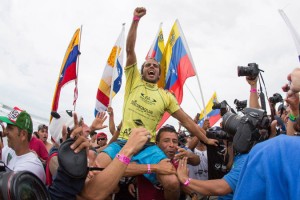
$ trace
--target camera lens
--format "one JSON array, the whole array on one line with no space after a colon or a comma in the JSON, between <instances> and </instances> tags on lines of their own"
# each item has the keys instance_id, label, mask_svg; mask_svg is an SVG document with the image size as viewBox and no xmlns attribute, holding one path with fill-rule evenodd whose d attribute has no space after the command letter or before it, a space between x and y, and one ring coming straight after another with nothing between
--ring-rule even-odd
<instances>
[{"instance_id":1,"label":"camera lens","mask_svg":"<svg viewBox=\"0 0 300 200\"><path fill-rule=\"evenodd\" d=\"M224 114L222 118L223 118L222 127L223 125L223 130L231 135L234 135L235 134L239 123L241 118L242 117L238 115L233 113L227 112L228 113Z\"/></svg>"},{"instance_id":2,"label":"camera lens","mask_svg":"<svg viewBox=\"0 0 300 200\"><path fill-rule=\"evenodd\" d=\"M50 200L50 197L45 186L40 179L33 174L33 173L26 171L22 171L16 172L10 171L8 172L0 172L0 188L1 186L0 195L0 199L4 199L27 200Z\"/></svg>"}]
</instances>

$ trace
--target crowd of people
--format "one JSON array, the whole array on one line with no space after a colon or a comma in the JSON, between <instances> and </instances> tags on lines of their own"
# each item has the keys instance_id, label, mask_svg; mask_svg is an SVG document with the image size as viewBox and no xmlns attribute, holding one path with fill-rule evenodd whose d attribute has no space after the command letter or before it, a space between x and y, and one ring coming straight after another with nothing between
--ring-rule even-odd
<instances>
[{"instance_id":1,"label":"crowd of people","mask_svg":"<svg viewBox=\"0 0 300 200\"><path fill-rule=\"evenodd\" d=\"M16 107L6 116L0 116L2 129L1 137L7 137L7 146L0 142L2 163L11 171L29 171L33 176L38 178L45 188L50 199L111 199L122 200L139 199L143 200L154 199L165 199L169 200L184 199L300 199L300 184L299 179L300 159L297 155L297 150L300 146L300 124L299 111L300 69L296 68L287 77L288 83L282 89L287 95L285 100L286 104L281 104L275 113L275 102L269 103L274 115L269 117L268 126L260 127L253 121L250 133L250 140L246 142L249 147L246 151L240 151L242 137L233 139L207 136L207 132L217 135L227 124L220 123L220 127L211 128L207 118L201 128L198 124L198 115L193 119L181 108L173 94L157 86L161 73L160 64L153 58L146 58L139 73L135 49L138 26L141 19L146 13L146 9L140 6L134 10L132 23L127 37L126 46L127 59L125 70L126 81L123 113L119 113L122 117L122 121L115 127L113 108L109 106L106 112L99 112L91 125L87 125L81 116L72 111L52 112L52 119L49 126L42 124L34 131L29 109L26 111ZM255 110L261 110L257 86L258 77L252 77L247 76L246 80L250 87L249 106L253 112L250 118L243 118L235 123L247 124L256 115ZM171 125L164 125L158 131L156 129L165 111L177 119L179 124L186 129L176 129ZM3 200L10 194L1 189L0 196ZM109 128L109 133L102 132L104 128ZM113 137L108 142L108 133ZM48 139L48 132L51 136L51 143ZM108 117L108 125L105 124Z\"/></svg>"}]
</instances>

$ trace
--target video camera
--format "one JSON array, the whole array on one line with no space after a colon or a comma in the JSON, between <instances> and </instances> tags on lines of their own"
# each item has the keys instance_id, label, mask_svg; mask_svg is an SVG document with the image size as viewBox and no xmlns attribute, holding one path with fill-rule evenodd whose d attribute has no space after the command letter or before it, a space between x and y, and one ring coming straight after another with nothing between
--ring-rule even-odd
<instances>
[{"instance_id":1,"label":"video camera","mask_svg":"<svg viewBox=\"0 0 300 200\"><path fill-rule=\"evenodd\" d=\"M275 105L275 104L283 101L283 100L282 96L278 93L275 93L275 95L274 93L272 97L269 97L269 102Z\"/></svg>"},{"instance_id":2,"label":"video camera","mask_svg":"<svg viewBox=\"0 0 300 200\"><path fill-rule=\"evenodd\" d=\"M220 109L221 116L223 116L227 111L227 103L225 100L219 103L217 102L213 102L212 110L213 108L213 110L218 109Z\"/></svg>"},{"instance_id":3,"label":"video camera","mask_svg":"<svg viewBox=\"0 0 300 200\"><path fill-rule=\"evenodd\" d=\"M206 130L206 135L208 138L221 140L225 140L232 141L233 139L232 135L229 134L218 127L213 127Z\"/></svg>"},{"instance_id":4,"label":"video camera","mask_svg":"<svg viewBox=\"0 0 300 200\"><path fill-rule=\"evenodd\" d=\"M236 100L235 98L234 103L236 106L237 111L241 111L245 108L247 107L247 100L239 101L237 98Z\"/></svg>"},{"instance_id":5,"label":"video camera","mask_svg":"<svg viewBox=\"0 0 300 200\"><path fill-rule=\"evenodd\" d=\"M237 68L238 76L246 76L250 77L250 79L254 80L258 75L260 71L261 71L256 63L249 63L247 67L243 66L238 66Z\"/></svg>"},{"instance_id":6,"label":"video camera","mask_svg":"<svg viewBox=\"0 0 300 200\"><path fill-rule=\"evenodd\" d=\"M260 135L259 130L264 129L269 129L270 121L267 115L266 111L260 109L250 108L244 108L243 112L243 116L230 112L226 112L222 117L223 121L222 124L222 130L214 131L211 130L207 131L207 137L215 139L223 139L233 141L233 145L237 152L242 153L246 153L250 151L255 142L260 141Z\"/></svg>"}]
</instances>

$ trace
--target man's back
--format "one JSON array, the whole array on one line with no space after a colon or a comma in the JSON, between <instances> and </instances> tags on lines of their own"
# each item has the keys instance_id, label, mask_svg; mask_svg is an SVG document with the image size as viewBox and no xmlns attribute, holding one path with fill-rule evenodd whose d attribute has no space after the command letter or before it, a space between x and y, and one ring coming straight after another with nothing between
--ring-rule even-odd
<instances>
[{"instance_id":1,"label":"man's back","mask_svg":"<svg viewBox=\"0 0 300 200\"><path fill-rule=\"evenodd\" d=\"M300 199L300 175L299 171L300 167L300 159L298 150L300 146L300 137L297 137L282 135L276 137L256 145L249 154L241 173L240 179L237 186L235 195L235 199Z\"/></svg>"}]
</instances>

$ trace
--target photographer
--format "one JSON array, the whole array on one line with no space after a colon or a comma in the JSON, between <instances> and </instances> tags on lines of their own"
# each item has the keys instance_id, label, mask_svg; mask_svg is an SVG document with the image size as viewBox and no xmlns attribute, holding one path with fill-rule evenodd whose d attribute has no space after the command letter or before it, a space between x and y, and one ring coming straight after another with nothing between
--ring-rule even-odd
<instances>
[{"instance_id":1,"label":"photographer","mask_svg":"<svg viewBox=\"0 0 300 200\"><path fill-rule=\"evenodd\" d=\"M300 146L300 137L293 137L282 134L272 139L264 142L257 145L251 150L243 168L239 179L234 197L237 199L255 199L259 200L261 199L265 200L282 199L300 199L300 176L299 172L300 166L300 156L294 156ZM300 69L296 68L292 73L288 75L288 80L292 84L283 86L283 91L287 93L286 101L290 106L291 111L287 128L287 134L291 135L295 133L294 126L297 129L299 125L298 114L299 116L299 102L300 80Z\"/></svg>"}]
</instances>

